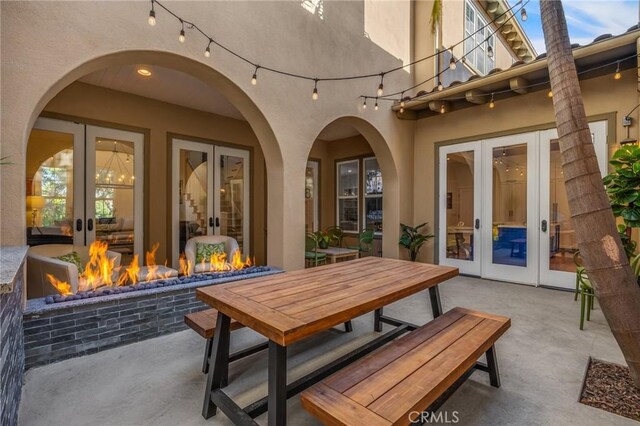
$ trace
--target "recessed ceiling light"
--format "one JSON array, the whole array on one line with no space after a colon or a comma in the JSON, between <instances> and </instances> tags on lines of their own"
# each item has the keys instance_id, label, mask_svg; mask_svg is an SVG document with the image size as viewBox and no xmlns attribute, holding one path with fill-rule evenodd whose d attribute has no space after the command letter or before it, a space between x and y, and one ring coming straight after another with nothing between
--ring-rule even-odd
<instances>
[{"instance_id":1,"label":"recessed ceiling light","mask_svg":"<svg viewBox=\"0 0 640 426\"><path fill-rule=\"evenodd\" d=\"M152 74L150 70L143 68L139 68L137 71L138 74L145 77L151 76L151 74Z\"/></svg>"}]
</instances>

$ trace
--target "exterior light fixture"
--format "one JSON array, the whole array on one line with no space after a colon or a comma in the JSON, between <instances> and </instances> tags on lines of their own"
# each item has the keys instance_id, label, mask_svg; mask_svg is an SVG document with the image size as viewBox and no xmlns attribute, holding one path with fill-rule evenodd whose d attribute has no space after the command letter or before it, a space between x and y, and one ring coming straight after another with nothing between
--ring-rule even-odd
<instances>
[{"instance_id":1,"label":"exterior light fixture","mask_svg":"<svg viewBox=\"0 0 640 426\"><path fill-rule=\"evenodd\" d=\"M149 13L148 22L149 25L151 26L155 26L156 24L156 20L154 8L154 4L152 1L152 7Z\"/></svg>"},{"instance_id":2,"label":"exterior light fixture","mask_svg":"<svg viewBox=\"0 0 640 426\"><path fill-rule=\"evenodd\" d=\"M261 67L257 66L256 66L255 70L252 76L251 83L253 86L257 85L257 75L258 69Z\"/></svg>"},{"instance_id":3,"label":"exterior light fixture","mask_svg":"<svg viewBox=\"0 0 640 426\"><path fill-rule=\"evenodd\" d=\"M211 44L213 40L211 39L209 39L209 43L206 48L204 54L205 57L208 58L209 58L211 54L210 47Z\"/></svg>"},{"instance_id":4,"label":"exterior light fixture","mask_svg":"<svg viewBox=\"0 0 640 426\"><path fill-rule=\"evenodd\" d=\"M449 67L451 70L455 70L457 65L456 66L456 61L454 57L452 56L449 63Z\"/></svg>"},{"instance_id":5,"label":"exterior light fixture","mask_svg":"<svg viewBox=\"0 0 640 426\"><path fill-rule=\"evenodd\" d=\"M490 45L487 48L487 54L489 58L493 58L494 54L493 49Z\"/></svg>"},{"instance_id":6,"label":"exterior light fixture","mask_svg":"<svg viewBox=\"0 0 640 426\"><path fill-rule=\"evenodd\" d=\"M492 92L491 98L489 104L489 108L491 109L495 108L494 95Z\"/></svg>"},{"instance_id":7,"label":"exterior light fixture","mask_svg":"<svg viewBox=\"0 0 640 426\"><path fill-rule=\"evenodd\" d=\"M152 74L153 73L149 70L145 68L139 68L138 70L137 68L137 73L142 76L147 77L151 76Z\"/></svg>"},{"instance_id":8,"label":"exterior light fixture","mask_svg":"<svg viewBox=\"0 0 640 426\"><path fill-rule=\"evenodd\" d=\"M547 94L548 97L551 98L553 97L553 93L551 89L550 89Z\"/></svg>"},{"instance_id":9,"label":"exterior light fixture","mask_svg":"<svg viewBox=\"0 0 640 426\"><path fill-rule=\"evenodd\" d=\"M312 94L312 100L314 100L314 101L318 99L318 92L317 87L318 79L314 79L315 83L314 88Z\"/></svg>"},{"instance_id":10,"label":"exterior light fixture","mask_svg":"<svg viewBox=\"0 0 640 426\"><path fill-rule=\"evenodd\" d=\"M364 98L364 99L363 103L362 108L366 110L367 108L367 98Z\"/></svg>"},{"instance_id":11,"label":"exterior light fixture","mask_svg":"<svg viewBox=\"0 0 640 426\"><path fill-rule=\"evenodd\" d=\"M528 18L528 16L525 8L522 8L521 11L521 19L523 22L527 20Z\"/></svg>"},{"instance_id":12,"label":"exterior light fixture","mask_svg":"<svg viewBox=\"0 0 640 426\"><path fill-rule=\"evenodd\" d=\"M620 63L618 60L616 71L614 75L614 79L617 80L621 79L620 64Z\"/></svg>"},{"instance_id":13,"label":"exterior light fixture","mask_svg":"<svg viewBox=\"0 0 640 426\"><path fill-rule=\"evenodd\" d=\"M376 101L374 106L374 110L377 111L379 110L378 101L376 97Z\"/></svg>"},{"instance_id":14,"label":"exterior light fixture","mask_svg":"<svg viewBox=\"0 0 640 426\"><path fill-rule=\"evenodd\" d=\"M445 109L444 101L441 105L440 112L442 114L443 114L446 112Z\"/></svg>"},{"instance_id":15,"label":"exterior light fixture","mask_svg":"<svg viewBox=\"0 0 640 426\"><path fill-rule=\"evenodd\" d=\"M438 81L437 89L438 91L442 91L443 89L443 85L441 81Z\"/></svg>"}]
</instances>

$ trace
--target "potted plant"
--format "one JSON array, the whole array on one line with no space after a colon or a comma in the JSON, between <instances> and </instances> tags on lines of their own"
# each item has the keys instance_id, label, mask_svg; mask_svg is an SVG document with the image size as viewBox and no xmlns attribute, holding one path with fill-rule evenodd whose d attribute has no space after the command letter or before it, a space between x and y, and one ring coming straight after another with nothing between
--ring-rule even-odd
<instances>
[{"instance_id":1,"label":"potted plant","mask_svg":"<svg viewBox=\"0 0 640 426\"><path fill-rule=\"evenodd\" d=\"M640 147L633 145L626 145L617 150L612 157L609 163L614 167L614 171L608 175L603 179L610 201L613 212L616 217L622 218L624 225L619 225L618 229L627 255L629 258L633 257L636 247L636 243L631 238L631 228L640 228Z\"/></svg>"},{"instance_id":2,"label":"potted plant","mask_svg":"<svg viewBox=\"0 0 640 426\"><path fill-rule=\"evenodd\" d=\"M316 241L320 249L327 249L329 246L329 242L331 238L327 232L320 230L313 233L314 238Z\"/></svg>"},{"instance_id":3,"label":"potted plant","mask_svg":"<svg viewBox=\"0 0 640 426\"><path fill-rule=\"evenodd\" d=\"M414 227L409 226L401 223L401 234L399 244L409 250L411 261L416 261L417 256L422 245L435 236L431 234L422 234L419 229L425 227L428 223L424 223Z\"/></svg>"}]
</instances>

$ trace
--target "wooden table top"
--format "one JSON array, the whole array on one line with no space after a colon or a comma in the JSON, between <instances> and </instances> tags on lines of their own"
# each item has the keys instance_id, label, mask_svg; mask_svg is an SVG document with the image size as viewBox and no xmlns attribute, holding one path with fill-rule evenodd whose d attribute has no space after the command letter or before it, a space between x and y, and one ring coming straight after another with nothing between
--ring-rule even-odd
<instances>
[{"instance_id":1,"label":"wooden table top","mask_svg":"<svg viewBox=\"0 0 640 426\"><path fill-rule=\"evenodd\" d=\"M197 298L280 345L287 346L294 342L431 287L458 275L457 268L374 257L366 257L361 259L231 283L205 287L197 289Z\"/></svg>"}]
</instances>

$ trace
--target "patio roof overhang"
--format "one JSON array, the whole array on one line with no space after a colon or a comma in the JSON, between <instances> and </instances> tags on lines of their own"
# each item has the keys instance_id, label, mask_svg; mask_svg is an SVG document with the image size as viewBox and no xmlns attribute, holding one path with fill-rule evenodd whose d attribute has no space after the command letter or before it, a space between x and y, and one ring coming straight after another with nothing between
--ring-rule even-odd
<instances>
[{"instance_id":1,"label":"patio roof overhang","mask_svg":"<svg viewBox=\"0 0 640 426\"><path fill-rule=\"evenodd\" d=\"M518 19L510 19L515 13L511 11L512 7L507 0L481 0L479 2L486 12L489 18L499 26L499 34L519 59L527 62L536 57L536 51L521 25ZM508 19L511 22L504 24ZM518 9L514 9L516 14Z\"/></svg>"},{"instance_id":2,"label":"patio roof overhang","mask_svg":"<svg viewBox=\"0 0 640 426\"><path fill-rule=\"evenodd\" d=\"M549 89L549 78L546 54L541 54L533 61L528 63L516 62L507 70L494 69L486 76L472 76L465 82L454 81L440 92L436 88L413 99L405 101L404 113L399 114L400 104L396 101L392 107L398 118L413 120L438 115L444 103L447 112L471 107L489 102L492 93L496 93L495 101L537 91ZM573 45L573 52L578 72L593 70L580 75L581 80L613 73L616 68L605 67L596 69L599 65L608 64L620 59L635 55L638 51L637 44L640 37L640 29L636 25L620 36L603 35L598 37L590 44L585 46ZM628 60L620 63L621 70L636 68L638 64L636 60Z\"/></svg>"}]
</instances>

